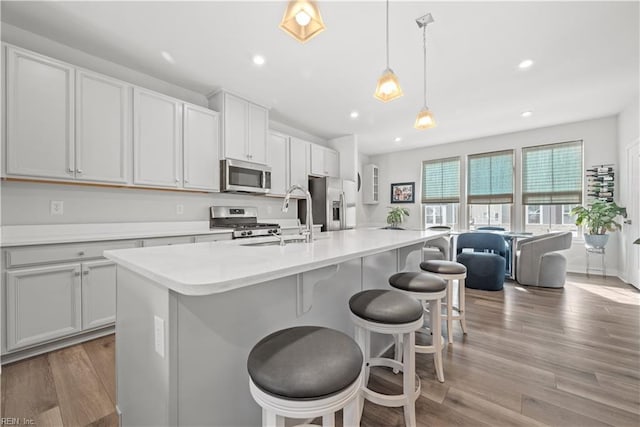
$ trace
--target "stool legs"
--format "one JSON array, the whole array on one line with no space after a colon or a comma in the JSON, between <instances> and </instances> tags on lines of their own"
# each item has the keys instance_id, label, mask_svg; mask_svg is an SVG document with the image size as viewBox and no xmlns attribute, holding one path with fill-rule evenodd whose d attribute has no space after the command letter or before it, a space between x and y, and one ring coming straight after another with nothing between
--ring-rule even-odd
<instances>
[{"instance_id":1,"label":"stool legs","mask_svg":"<svg viewBox=\"0 0 640 427\"><path fill-rule=\"evenodd\" d=\"M407 397L404 406L404 412L405 422L407 426L416 427L415 399L418 397L415 392L415 355L414 351L415 345L415 332L403 335L404 370L403 375L403 390Z\"/></svg>"},{"instance_id":2,"label":"stool legs","mask_svg":"<svg viewBox=\"0 0 640 427\"><path fill-rule=\"evenodd\" d=\"M437 378L439 382L444 382L442 347L441 325L440 304L440 300L433 300L429 301L431 320L432 343L434 354L434 361ZM416 347L417 351L418 347Z\"/></svg>"},{"instance_id":3,"label":"stool legs","mask_svg":"<svg viewBox=\"0 0 640 427\"><path fill-rule=\"evenodd\" d=\"M263 407L262 412L262 427L285 427L285 418L279 415L272 411L270 411Z\"/></svg>"},{"instance_id":4,"label":"stool legs","mask_svg":"<svg viewBox=\"0 0 640 427\"><path fill-rule=\"evenodd\" d=\"M448 343L451 344L453 343L453 280L448 280L447 286L446 307L446 315L447 331Z\"/></svg>"},{"instance_id":5,"label":"stool legs","mask_svg":"<svg viewBox=\"0 0 640 427\"><path fill-rule=\"evenodd\" d=\"M467 334L466 318L465 297L465 278L458 279L459 306L459 314L461 325L462 330L465 335Z\"/></svg>"}]
</instances>

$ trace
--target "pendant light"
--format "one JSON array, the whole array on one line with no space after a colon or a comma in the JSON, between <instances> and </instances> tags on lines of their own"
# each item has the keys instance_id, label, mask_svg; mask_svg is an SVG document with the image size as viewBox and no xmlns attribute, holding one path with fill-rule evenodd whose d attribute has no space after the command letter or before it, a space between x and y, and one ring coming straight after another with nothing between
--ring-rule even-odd
<instances>
[{"instance_id":1,"label":"pendant light","mask_svg":"<svg viewBox=\"0 0 640 427\"><path fill-rule=\"evenodd\" d=\"M290 0L279 27L300 42L304 43L323 31L325 27L318 8L315 1L307 0Z\"/></svg>"},{"instance_id":2,"label":"pendant light","mask_svg":"<svg viewBox=\"0 0 640 427\"><path fill-rule=\"evenodd\" d=\"M423 44L424 66L423 70L424 72L424 105L417 115L414 127L419 130L423 130L432 128L436 126L433 116L426 103L426 28L428 24L434 22L432 15L430 13L422 17L421 17L416 20L419 28L422 28L423 32Z\"/></svg>"},{"instance_id":3,"label":"pendant light","mask_svg":"<svg viewBox=\"0 0 640 427\"><path fill-rule=\"evenodd\" d=\"M398 98L404 94L399 84L397 76L394 73L389 67L389 0L387 0L386 3L386 68L378 80L376 89L374 95L374 97L384 102L387 102Z\"/></svg>"}]
</instances>

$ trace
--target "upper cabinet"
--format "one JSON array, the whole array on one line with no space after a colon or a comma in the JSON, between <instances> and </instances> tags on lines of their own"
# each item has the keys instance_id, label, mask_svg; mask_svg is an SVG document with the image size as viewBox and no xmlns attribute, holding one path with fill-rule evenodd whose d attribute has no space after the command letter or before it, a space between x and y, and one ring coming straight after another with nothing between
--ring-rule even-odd
<instances>
[{"instance_id":1,"label":"upper cabinet","mask_svg":"<svg viewBox=\"0 0 640 427\"><path fill-rule=\"evenodd\" d=\"M267 156L268 164L271 168L271 186L270 195L279 195L284 196L289 186L289 144L290 146L289 137L275 132L270 132L268 142L268 152Z\"/></svg>"},{"instance_id":2,"label":"upper cabinet","mask_svg":"<svg viewBox=\"0 0 640 427\"><path fill-rule=\"evenodd\" d=\"M180 187L182 183L181 154L181 128L182 106L178 100L135 87L134 92L134 184L141 185L167 187Z\"/></svg>"},{"instance_id":3,"label":"upper cabinet","mask_svg":"<svg viewBox=\"0 0 640 427\"><path fill-rule=\"evenodd\" d=\"M219 114L211 110L187 104L183 105L183 162L184 188L214 191L219 191L220 181L219 140Z\"/></svg>"},{"instance_id":4,"label":"upper cabinet","mask_svg":"<svg viewBox=\"0 0 640 427\"><path fill-rule=\"evenodd\" d=\"M128 183L130 140L130 85L98 74L76 69L68 65L33 53L7 47L7 175L114 183Z\"/></svg>"},{"instance_id":5,"label":"upper cabinet","mask_svg":"<svg viewBox=\"0 0 640 427\"><path fill-rule=\"evenodd\" d=\"M74 159L74 69L68 65L34 54L12 48L7 48L7 75L6 104L7 108L6 171L8 175L30 176L48 178L73 178L76 170Z\"/></svg>"},{"instance_id":6,"label":"upper cabinet","mask_svg":"<svg viewBox=\"0 0 640 427\"><path fill-rule=\"evenodd\" d=\"M308 179L310 164L310 155L311 143L291 136L289 151L290 153L289 159L290 177L290 185L298 185L307 188L308 186Z\"/></svg>"},{"instance_id":7,"label":"upper cabinet","mask_svg":"<svg viewBox=\"0 0 640 427\"><path fill-rule=\"evenodd\" d=\"M209 106L214 109L220 111L222 115L222 157L264 164L267 164L268 110L264 107L260 106L245 99L224 91L220 91L209 97Z\"/></svg>"},{"instance_id":8,"label":"upper cabinet","mask_svg":"<svg viewBox=\"0 0 640 427\"><path fill-rule=\"evenodd\" d=\"M103 182L126 183L129 179L128 173L130 166L130 145L131 125L130 120L131 108L130 96L131 87L125 83L97 74L84 71L77 71L76 78L76 105L75 172L78 179Z\"/></svg>"},{"instance_id":9,"label":"upper cabinet","mask_svg":"<svg viewBox=\"0 0 640 427\"><path fill-rule=\"evenodd\" d=\"M320 176L339 177L340 173L339 160L339 155L337 151L315 144L311 144L311 164L310 173L311 175Z\"/></svg>"},{"instance_id":10,"label":"upper cabinet","mask_svg":"<svg viewBox=\"0 0 640 427\"><path fill-rule=\"evenodd\" d=\"M369 164L364 166L362 181L363 195L363 204L377 204L379 201L379 171L378 166L373 164Z\"/></svg>"}]
</instances>

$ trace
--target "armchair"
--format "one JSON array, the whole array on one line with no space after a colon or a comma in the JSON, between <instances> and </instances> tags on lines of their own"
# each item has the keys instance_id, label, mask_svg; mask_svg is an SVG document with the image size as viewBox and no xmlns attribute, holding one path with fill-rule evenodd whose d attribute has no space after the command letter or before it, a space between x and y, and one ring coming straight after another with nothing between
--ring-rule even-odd
<instances>
[{"instance_id":1,"label":"armchair","mask_svg":"<svg viewBox=\"0 0 640 427\"><path fill-rule=\"evenodd\" d=\"M518 241L516 251L516 279L519 284L545 287L560 288L564 286L566 275L566 257L557 251L564 250L570 248L572 243L572 232L555 232L532 237Z\"/></svg>"},{"instance_id":2,"label":"armchair","mask_svg":"<svg viewBox=\"0 0 640 427\"><path fill-rule=\"evenodd\" d=\"M467 277L465 283L468 288L487 290L502 290L505 277L506 253L505 241L502 236L491 232L472 232L459 235L457 241L457 262L463 264L467 269ZM473 252L464 250L472 248Z\"/></svg>"}]
</instances>

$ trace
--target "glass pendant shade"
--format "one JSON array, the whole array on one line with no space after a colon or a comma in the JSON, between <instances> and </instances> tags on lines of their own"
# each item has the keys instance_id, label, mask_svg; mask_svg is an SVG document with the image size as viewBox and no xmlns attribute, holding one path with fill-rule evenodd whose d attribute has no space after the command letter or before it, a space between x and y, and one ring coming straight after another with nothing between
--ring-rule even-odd
<instances>
[{"instance_id":1,"label":"glass pendant shade","mask_svg":"<svg viewBox=\"0 0 640 427\"><path fill-rule=\"evenodd\" d=\"M436 125L435 121L432 114L430 110L425 106L418 114L414 123L414 127L419 130L429 129L435 127Z\"/></svg>"},{"instance_id":2,"label":"glass pendant shade","mask_svg":"<svg viewBox=\"0 0 640 427\"><path fill-rule=\"evenodd\" d=\"M374 97L384 102L387 102L398 98L404 94L399 84L397 77L391 69L387 68L378 80L376 89L374 95Z\"/></svg>"},{"instance_id":3,"label":"glass pendant shade","mask_svg":"<svg viewBox=\"0 0 640 427\"><path fill-rule=\"evenodd\" d=\"M293 0L289 2L279 27L284 31L300 42L304 43L323 31L325 27L318 8L314 1L306 0Z\"/></svg>"}]
</instances>

